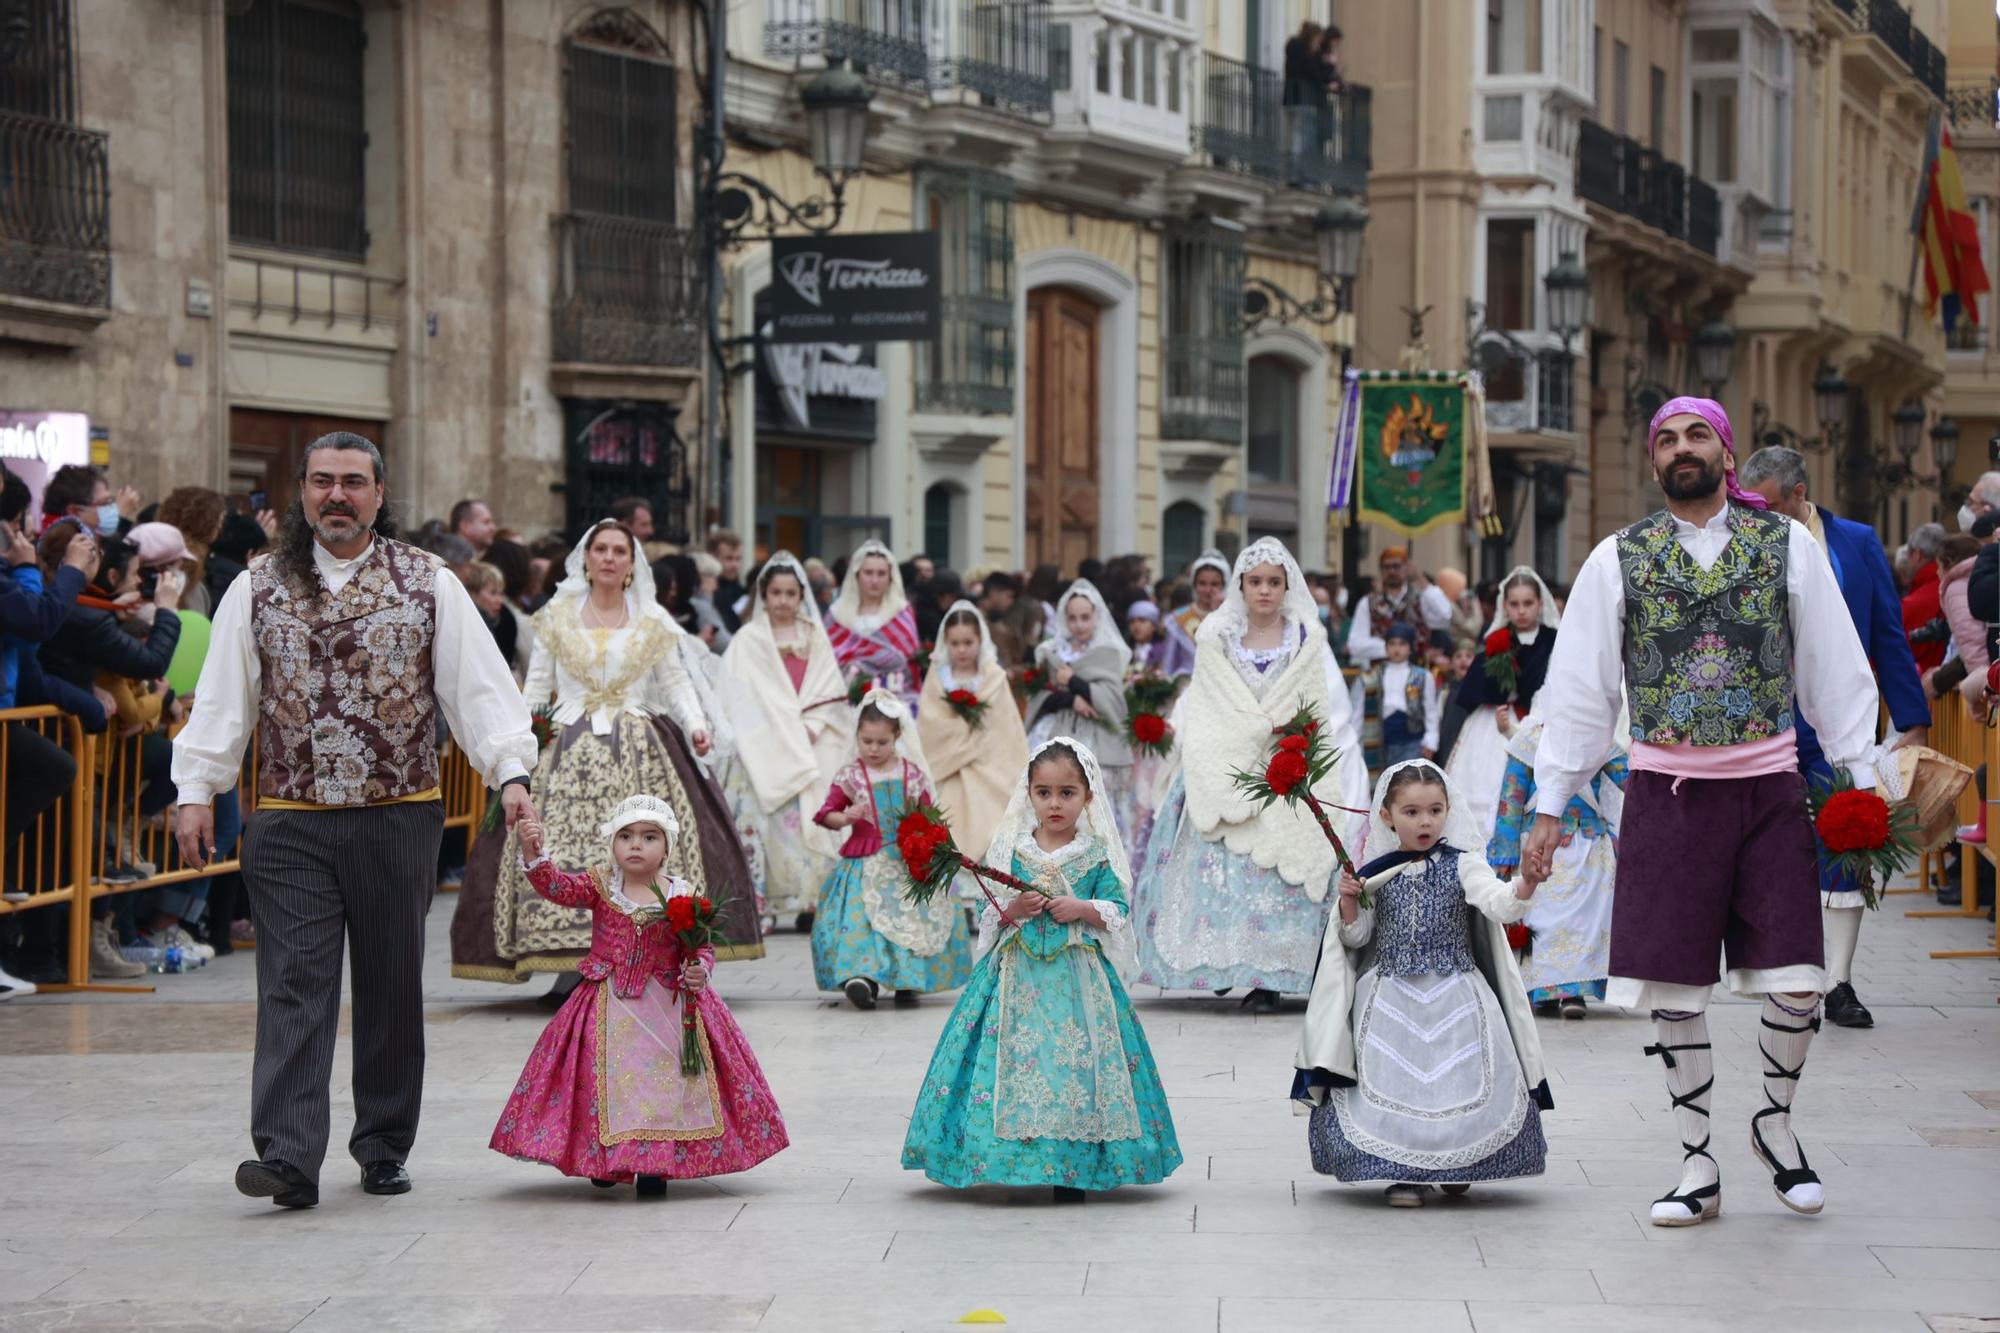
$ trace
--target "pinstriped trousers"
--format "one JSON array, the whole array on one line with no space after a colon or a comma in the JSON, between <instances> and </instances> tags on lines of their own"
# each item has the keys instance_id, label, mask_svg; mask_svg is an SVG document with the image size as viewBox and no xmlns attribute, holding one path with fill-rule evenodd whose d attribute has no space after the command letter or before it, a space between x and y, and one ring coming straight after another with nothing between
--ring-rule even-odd
<instances>
[{"instance_id":1,"label":"pinstriped trousers","mask_svg":"<svg viewBox=\"0 0 2000 1333\"><path fill-rule=\"evenodd\" d=\"M357 1163L406 1160L415 1139L421 1103L425 1053L422 983L426 915L436 887L436 867L444 816L440 801L328 811L259 810L253 814L245 831L242 868L257 933L258 1006L251 1114L253 1141L258 1158L283 1160L317 1182L330 1134L330 1080L340 1009L344 943L351 938L352 1086L355 1121L348 1148Z\"/></svg>"}]
</instances>

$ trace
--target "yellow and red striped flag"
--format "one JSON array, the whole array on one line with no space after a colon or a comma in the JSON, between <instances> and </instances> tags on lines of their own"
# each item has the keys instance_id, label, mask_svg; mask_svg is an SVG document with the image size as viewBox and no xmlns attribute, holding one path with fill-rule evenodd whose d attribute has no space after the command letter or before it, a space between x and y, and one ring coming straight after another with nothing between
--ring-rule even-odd
<instances>
[{"instance_id":1,"label":"yellow and red striped flag","mask_svg":"<svg viewBox=\"0 0 2000 1333\"><path fill-rule=\"evenodd\" d=\"M1925 159L1911 233L1920 236L1927 317L1942 315L1945 332L1952 332L1960 315L1968 316L1976 326L1980 321L1978 298L1991 289L1983 258L1977 219L1969 206L1950 130L1941 117L1934 117L1927 140Z\"/></svg>"}]
</instances>

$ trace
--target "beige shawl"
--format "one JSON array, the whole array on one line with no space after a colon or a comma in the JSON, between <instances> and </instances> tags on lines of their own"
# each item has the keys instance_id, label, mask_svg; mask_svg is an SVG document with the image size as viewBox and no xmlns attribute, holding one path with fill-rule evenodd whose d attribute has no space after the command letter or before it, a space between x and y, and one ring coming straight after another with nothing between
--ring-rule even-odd
<instances>
[{"instance_id":1,"label":"beige shawl","mask_svg":"<svg viewBox=\"0 0 2000 1333\"><path fill-rule=\"evenodd\" d=\"M1026 735L1005 671L991 662L980 673L976 694L987 705L980 728L969 727L945 699L944 668L939 664L926 674L918 709L918 731L940 807L946 814L957 844L975 856L988 845L1029 757Z\"/></svg>"},{"instance_id":2,"label":"beige shawl","mask_svg":"<svg viewBox=\"0 0 2000 1333\"><path fill-rule=\"evenodd\" d=\"M837 855L840 838L810 820L837 772L853 755L854 710L846 703L846 687L825 634L802 619L798 627L809 643L808 666L802 684L795 692L767 620L759 615L734 635L723 658L723 699L737 737L736 760L742 764L756 798L768 815L791 801L799 801L808 845L825 855Z\"/></svg>"}]
</instances>

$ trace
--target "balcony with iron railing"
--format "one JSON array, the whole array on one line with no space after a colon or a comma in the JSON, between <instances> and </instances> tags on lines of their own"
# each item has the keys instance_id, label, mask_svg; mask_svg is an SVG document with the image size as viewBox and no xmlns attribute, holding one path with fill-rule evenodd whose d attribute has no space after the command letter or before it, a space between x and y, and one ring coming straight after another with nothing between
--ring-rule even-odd
<instances>
[{"instance_id":1,"label":"balcony with iron railing","mask_svg":"<svg viewBox=\"0 0 2000 1333\"><path fill-rule=\"evenodd\" d=\"M982 106L1029 117L1045 117L1052 108L1051 6L1047 0L931 0L926 33L931 48L930 81L934 94L961 90Z\"/></svg>"},{"instance_id":2,"label":"balcony with iron railing","mask_svg":"<svg viewBox=\"0 0 2000 1333\"><path fill-rule=\"evenodd\" d=\"M1215 54L1205 54L1196 121L1197 146L1215 168L1276 180L1284 166L1285 146L1280 108L1280 78L1276 71Z\"/></svg>"},{"instance_id":3,"label":"balcony with iron railing","mask_svg":"<svg viewBox=\"0 0 2000 1333\"><path fill-rule=\"evenodd\" d=\"M685 229L648 220L571 212L554 217L556 269L553 300L553 360L560 363L695 369L701 365L703 320L707 301L705 269L697 236Z\"/></svg>"},{"instance_id":4,"label":"balcony with iron railing","mask_svg":"<svg viewBox=\"0 0 2000 1333\"><path fill-rule=\"evenodd\" d=\"M1579 126L1576 178L1577 193L1587 201L1630 217L1677 240L1683 240L1707 254L1718 255L1722 223L1720 202L1715 188L1658 152L1590 120Z\"/></svg>"},{"instance_id":5,"label":"balcony with iron railing","mask_svg":"<svg viewBox=\"0 0 2000 1333\"><path fill-rule=\"evenodd\" d=\"M1722 230L1722 204L1717 190L1706 181L1691 175L1687 179L1687 240L1697 249L1711 256L1717 256Z\"/></svg>"},{"instance_id":6,"label":"balcony with iron railing","mask_svg":"<svg viewBox=\"0 0 2000 1333\"><path fill-rule=\"evenodd\" d=\"M0 295L81 307L109 309L108 135L63 122L0 111Z\"/></svg>"},{"instance_id":7,"label":"balcony with iron railing","mask_svg":"<svg viewBox=\"0 0 2000 1333\"><path fill-rule=\"evenodd\" d=\"M1911 9L1896 0L1848 0L1840 6L1862 30L1879 39L1893 57L1937 98L1946 98L1947 66L1946 52L1913 23Z\"/></svg>"},{"instance_id":8,"label":"balcony with iron railing","mask_svg":"<svg viewBox=\"0 0 2000 1333\"><path fill-rule=\"evenodd\" d=\"M1302 188L1333 193L1364 194L1372 164L1372 90L1366 86L1348 85L1332 96L1323 107L1286 107L1296 118L1289 130L1287 168L1291 183Z\"/></svg>"},{"instance_id":9,"label":"balcony with iron railing","mask_svg":"<svg viewBox=\"0 0 2000 1333\"><path fill-rule=\"evenodd\" d=\"M927 32L926 0L765 0L764 54L788 61L811 56L850 62L859 70L887 80L918 86L929 84L933 54Z\"/></svg>"}]
</instances>

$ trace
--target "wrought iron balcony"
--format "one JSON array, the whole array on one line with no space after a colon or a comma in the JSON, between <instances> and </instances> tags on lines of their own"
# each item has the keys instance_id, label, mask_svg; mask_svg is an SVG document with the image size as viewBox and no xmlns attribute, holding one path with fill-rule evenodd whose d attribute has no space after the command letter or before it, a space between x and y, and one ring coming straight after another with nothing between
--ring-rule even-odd
<instances>
[{"instance_id":1,"label":"wrought iron balcony","mask_svg":"<svg viewBox=\"0 0 2000 1333\"><path fill-rule=\"evenodd\" d=\"M923 87L930 79L931 50L927 36L925 0L768 0L764 46L767 55L788 60L810 55L849 61L864 71Z\"/></svg>"},{"instance_id":2,"label":"wrought iron balcony","mask_svg":"<svg viewBox=\"0 0 2000 1333\"><path fill-rule=\"evenodd\" d=\"M707 302L705 270L697 237L688 230L645 220L573 212L554 218L557 271L553 303L553 360L566 363L695 368L701 365L703 313Z\"/></svg>"},{"instance_id":3,"label":"wrought iron balcony","mask_svg":"<svg viewBox=\"0 0 2000 1333\"><path fill-rule=\"evenodd\" d=\"M1912 29L1909 10L1895 0L1865 0L1865 20L1868 30L1882 40L1892 53L1907 67L1912 67L1913 52Z\"/></svg>"},{"instance_id":4,"label":"wrought iron balcony","mask_svg":"<svg viewBox=\"0 0 2000 1333\"><path fill-rule=\"evenodd\" d=\"M992 108L1032 117L1047 116L1052 105L1050 4L1045 0L931 0L928 38L937 57L931 62L931 86L936 91L955 87L973 94Z\"/></svg>"},{"instance_id":5,"label":"wrought iron balcony","mask_svg":"<svg viewBox=\"0 0 2000 1333\"><path fill-rule=\"evenodd\" d=\"M1316 108L1286 107L1290 116L1310 115L1313 122L1291 124L1287 172L1295 185L1335 193L1364 194L1372 161L1372 91L1369 87L1349 85L1328 101L1322 121Z\"/></svg>"},{"instance_id":6,"label":"wrought iron balcony","mask_svg":"<svg viewBox=\"0 0 2000 1333\"><path fill-rule=\"evenodd\" d=\"M1280 173L1285 156L1280 115L1280 78L1274 70L1211 54L1205 56L1202 99L1197 118L1198 144L1216 168L1275 179Z\"/></svg>"},{"instance_id":7,"label":"wrought iron balcony","mask_svg":"<svg viewBox=\"0 0 2000 1333\"><path fill-rule=\"evenodd\" d=\"M1709 255L1718 254L1722 222L1719 196L1710 184L1690 175L1683 166L1625 136L1618 135L1593 121L1583 121L1578 130L1577 192L1586 200L1627 215L1676 239L1686 240Z\"/></svg>"},{"instance_id":8,"label":"wrought iron balcony","mask_svg":"<svg viewBox=\"0 0 2000 1333\"><path fill-rule=\"evenodd\" d=\"M1680 165L1669 160L1655 150L1634 146L1635 151L1628 150L1626 158L1637 175L1641 205L1638 214L1640 220L1677 239L1686 239L1686 171Z\"/></svg>"},{"instance_id":9,"label":"wrought iron balcony","mask_svg":"<svg viewBox=\"0 0 2000 1333\"><path fill-rule=\"evenodd\" d=\"M0 293L78 306L109 307L108 135L62 122L0 111Z\"/></svg>"}]
</instances>

